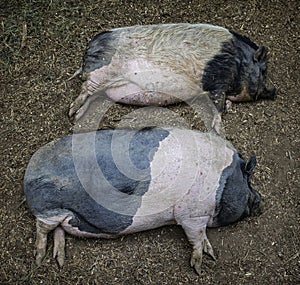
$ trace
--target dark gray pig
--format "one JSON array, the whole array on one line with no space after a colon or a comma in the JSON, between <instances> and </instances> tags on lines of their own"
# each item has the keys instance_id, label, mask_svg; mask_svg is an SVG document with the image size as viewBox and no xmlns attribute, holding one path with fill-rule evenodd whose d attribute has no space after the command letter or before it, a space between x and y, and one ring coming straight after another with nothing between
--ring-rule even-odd
<instances>
[{"instance_id":1,"label":"dark gray pig","mask_svg":"<svg viewBox=\"0 0 300 285\"><path fill-rule=\"evenodd\" d=\"M209 96L220 112L224 111L225 99L238 102L256 100L260 98L275 98L275 88L266 88L267 60L267 52L264 46L258 46L249 39L234 32L221 27L205 24L186 24L164 24L118 28L103 32L95 36L89 43L84 56L83 65L79 72L83 72L84 81L81 93L71 105L69 115L79 119L87 109L91 101L105 92L108 97L114 101L128 104L162 106L190 99L199 96Z\"/></svg>"},{"instance_id":2,"label":"dark gray pig","mask_svg":"<svg viewBox=\"0 0 300 285\"><path fill-rule=\"evenodd\" d=\"M89 237L111 238L172 224L181 225L193 247L191 264L199 274L203 251L214 257L213 249L206 235L206 227L223 226L237 221L258 211L260 207L261 196L250 187L249 179L256 163L254 155L246 163L229 144L218 135L189 130L177 129L146 128L139 130L101 130L96 132L76 134L53 141L40 148L32 157L26 170L24 181L24 190L28 204L37 220L36 259L37 264L41 264L46 252L47 234L54 229L54 254L60 266L63 266L65 254L65 232L78 236Z\"/></svg>"}]
</instances>

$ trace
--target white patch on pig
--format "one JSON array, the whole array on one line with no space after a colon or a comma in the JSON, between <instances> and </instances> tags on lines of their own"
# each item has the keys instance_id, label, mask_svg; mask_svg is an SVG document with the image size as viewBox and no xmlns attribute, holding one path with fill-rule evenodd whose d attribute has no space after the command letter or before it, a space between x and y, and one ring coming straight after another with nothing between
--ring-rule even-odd
<instances>
[{"instance_id":1,"label":"white patch on pig","mask_svg":"<svg viewBox=\"0 0 300 285\"><path fill-rule=\"evenodd\" d=\"M143 58L128 60L123 68L124 72L121 79L128 83L126 83L122 86L109 88L106 91L107 96L113 100L123 103L141 105L166 105L186 100L195 97L201 91L199 85L193 82L183 74L176 74L169 68L163 68Z\"/></svg>"},{"instance_id":2,"label":"white patch on pig","mask_svg":"<svg viewBox=\"0 0 300 285\"><path fill-rule=\"evenodd\" d=\"M134 216L132 225L127 228L123 233L127 233L144 230L161 226L166 224L183 221L187 218L208 216L212 218L215 208L215 198L221 172L225 168L232 163L233 149L221 138L212 134L186 130L174 129L166 139L161 142L150 166L151 170L151 180L148 191L142 197L142 202L140 207Z\"/></svg>"}]
</instances>

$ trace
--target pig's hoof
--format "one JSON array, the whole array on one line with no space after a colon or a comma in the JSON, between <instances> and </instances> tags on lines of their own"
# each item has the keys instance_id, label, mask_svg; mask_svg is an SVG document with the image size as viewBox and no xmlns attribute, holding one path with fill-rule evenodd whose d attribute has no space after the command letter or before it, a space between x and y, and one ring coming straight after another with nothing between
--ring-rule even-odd
<instances>
[{"instance_id":1,"label":"pig's hoof","mask_svg":"<svg viewBox=\"0 0 300 285\"><path fill-rule=\"evenodd\" d=\"M223 129L221 115L219 114L215 116L212 123L212 129L216 134L222 136L220 137L225 137Z\"/></svg>"},{"instance_id":2,"label":"pig's hoof","mask_svg":"<svg viewBox=\"0 0 300 285\"><path fill-rule=\"evenodd\" d=\"M202 249L200 248L195 248L192 254L191 260L190 263L192 268L193 266L198 275L202 274L201 273L202 255L203 257Z\"/></svg>"},{"instance_id":3,"label":"pig's hoof","mask_svg":"<svg viewBox=\"0 0 300 285\"><path fill-rule=\"evenodd\" d=\"M75 102L74 102L70 104L69 114L68 114L70 118L73 117L77 110L75 106Z\"/></svg>"},{"instance_id":4,"label":"pig's hoof","mask_svg":"<svg viewBox=\"0 0 300 285\"><path fill-rule=\"evenodd\" d=\"M73 109L74 104L73 101L70 105L69 110L69 114L68 112L69 117L72 117L74 113L74 107Z\"/></svg>"},{"instance_id":5,"label":"pig's hoof","mask_svg":"<svg viewBox=\"0 0 300 285\"><path fill-rule=\"evenodd\" d=\"M71 117L77 114L78 112L85 102L87 97L88 96L84 94L83 96L82 94L78 96L75 100L75 101L70 104L69 117Z\"/></svg>"},{"instance_id":6,"label":"pig's hoof","mask_svg":"<svg viewBox=\"0 0 300 285\"><path fill-rule=\"evenodd\" d=\"M56 259L58 263L59 267L63 267L64 263L65 255L65 235L64 231L61 227L57 227L54 231L54 243L53 254L53 258L57 258Z\"/></svg>"},{"instance_id":7,"label":"pig's hoof","mask_svg":"<svg viewBox=\"0 0 300 285\"><path fill-rule=\"evenodd\" d=\"M75 121L78 121L84 114L87 110L89 106L90 100L85 100L84 102L78 101L77 100L70 105L69 117L73 117L74 116Z\"/></svg>"},{"instance_id":8,"label":"pig's hoof","mask_svg":"<svg viewBox=\"0 0 300 285\"><path fill-rule=\"evenodd\" d=\"M34 253L36 257L36 263L39 267L40 266L46 254L47 238L47 236L48 230L47 226L49 226L42 221L38 219L37 220L36 224L37 228L37 235L36 240L35 249Z\"/></svg>"},{"instance_id":9,"label":"pig's hoof","mask_svg":"<svg viewBox=\"0 0 300 285\"><path fill-rule=\"evenodd\" d=\"M37 266L41 266L41 265L46 253L46 249L42 248L39 249L38 247L35 251L36 260L36 264Z\"/></svg>"},{"instance_id":10,"label":"pig's hoof","mask_svg":"<svg viewBox=\"0 0 300 285\"><path fill-rule=\"evenodd\" d=\"M226 100L225 111L226 112L232 109L232 102L230 100Z\"/></svg>"},{"instance_id":11,"label":"pig's hoof","mask_svg":"<svg viewBox=\"0 0 300 285\"><path fill-rule=\"evenodd\" d=\"M82 117L85 112L85 108L82 107L84 106L78 106L76 107L73 102L70 106L70 109L69 114L68 114L70 118L74 117L74 120L77 121Z\"/></svg>"},{"instance_id":12,"label":"pig's hoof","mask_svg":"<svg viewBox=\"0 0 300 285\"><path fill-rule=\"evenodd\" d=\"M198 275L200 275L201 271L201 267L203 254L203 251L209 255L215 260L216 260L215 256L214 255L213 249L208 239L205 237L202 241L200 246L199 247L195 247L191 258L191 266L194 267Z\"/></svg>"},{"instance_id":13,"label":"pig's hoof","mask_svg":"<svg viewBox=\"0 0 300 285\"><path fill-rule=\"evenodd\" d=\"M213 250L213 249L208 239L206 239L208 238L204 239L203 244L203 251L209 255L215 260L216 260Z\"/></svg>"},{"instance_id":14,"label":"pig's hoof","mask_svg":"<svg viewBox=\"0 0 300 285\"><path fill-rule=\"evenodd\" d=\"M75 121L79 121L83 116L86 111L87 107L86 109L85 105L82 106L78 109L74 115L74 117Z\"/></svg>"}]
</instances>

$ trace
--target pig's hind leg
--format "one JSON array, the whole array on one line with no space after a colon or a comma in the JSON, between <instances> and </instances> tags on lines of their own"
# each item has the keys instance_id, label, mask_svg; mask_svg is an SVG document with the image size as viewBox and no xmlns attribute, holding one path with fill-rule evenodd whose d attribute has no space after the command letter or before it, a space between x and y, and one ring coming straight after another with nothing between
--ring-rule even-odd
<instances>
[{"instance_id":1,"label":"pig's hind leg","mask_svg":"<svg viewBox=\"0 0 300 285\"><path fill-rule=\"evenodd\" d=\"M193 247L193 250L190 262L192 267L194 267L199 276L201 272L201 268L203 253L203 251L211 256L215 260L213 249L206 235L206 231L207 217L196 217L194 218L190 218L180 223L184 230L187 236L189 241Z\"/></svg>"},{"instance_id":2,"label":"pig's hind leg","mask_svg":"<svg viewBox=\"0 0 300 285\"><path fill-rule=\"evenodd\" d=\"M75 116L75 121L79 120L88 109L91 103L97 98L102 96L106 97L105 91L104 90L99 83L96 82L89 78L82 84L82 89L80 95L71 103L69 113L69 117Z\"/></svg>"},{"instance_id":3,"label":"pig's hind leg","mask_svg":"<svg viewBox=\"0 0 300 285\"><path fill-rule=\"evenodd\" d=\"M80 95L71 103L69 113L69 117L71 117L77 113L78 111L86 101L89 95L88 88L88 80L86 80L82 85L82 89Z\"/></svg>"},{"instance_id":4,"label":"pig's hind leg","mask_svg":"<svg viewBox=\"0 0 300 285\"><path fill-rule=\"evenodd\" d=\"M57 259L59 266L63 266L65 253L64 254L65 240L64 231L59 225L70 215L66 214L60 214L58 215L50 216L46 218L38 216L36 223L36 231L37 229L36 238L35 251L36 259L36 263L39 267L41 265L42 261L46 254L47 240L47 236L50 231L54 230L54 243L53 256L58 258Z\"/></svg>"}]
</instances>

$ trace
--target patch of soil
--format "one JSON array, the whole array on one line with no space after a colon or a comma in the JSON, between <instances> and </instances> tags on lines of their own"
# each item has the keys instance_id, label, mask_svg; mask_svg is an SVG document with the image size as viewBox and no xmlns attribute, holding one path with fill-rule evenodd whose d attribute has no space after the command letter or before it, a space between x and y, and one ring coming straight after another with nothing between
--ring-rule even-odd
<instances>
[{"instance_id":1,"label":"patch of soil","mask_svg":"<svg viewBox=\"0 0 300 285\"><path fill-rule=\"evenodd\" d=\"M299 284L299 245L299 124L300 120L299 71L299 17L300 13L298 1L226 1L214 0L192 1L40 1L4 1L0 5L0 73L0 134L1 175L0 184L0 284L7 284ZM191 249L181 227L165 227L112 240L81 239L67 235L67 254L64 268L60 270L51 255L52 239L50 234L47 255L41 267L36 267L34 260L35 220L25 202L21 184L26 166L32 154L46 142L73 132L73 125L67 116L69 105L80 92L81 80L77 78L71 81L65 81L81 64L82 54L88 40L95 34L109 28L139 24L166 23L170 22L204 22L223 26L245 35L269 48L269 74L272 81L279 90L276 100L233 105L232 109L223 116L227 138L235 145L243 156L247 157L254 152L257 156L258 164L252 179L254 186L262 195L265 201L265 209L263 214L226 227L208 230L208 235L217 256L217 262L205 256L202 267L203 274L198 277L189 265ZM106 113L106 120L101 127L115 127L125 114L130 114L135 107L116 105ZM179 104L169 108L180 115L194 128L198 128L199 118L194 117L188 108Z\"/></svg>"}]
</instances>

